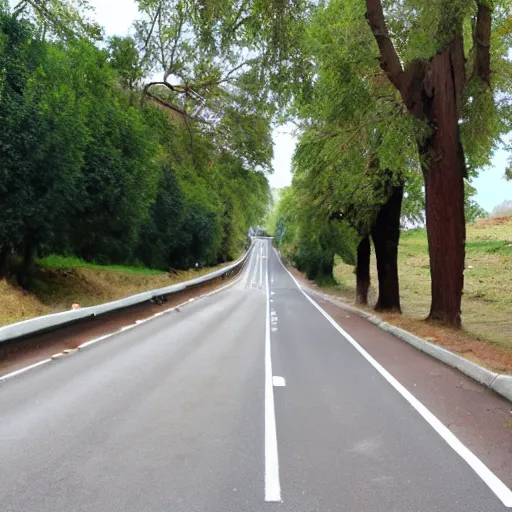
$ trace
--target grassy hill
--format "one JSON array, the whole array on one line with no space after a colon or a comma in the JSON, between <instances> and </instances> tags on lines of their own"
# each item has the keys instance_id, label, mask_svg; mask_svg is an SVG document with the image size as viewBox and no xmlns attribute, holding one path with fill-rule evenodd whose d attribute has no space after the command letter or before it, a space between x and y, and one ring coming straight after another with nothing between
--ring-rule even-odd
<instances>
[{"instance_id":1,"label":"grassy hill","mask_svg":"<svg viewBox=\"0 0 512 512\"><path fill-rule=\"evenodd\" d=\"M74 302L83 307L94 305L118 299L144 291L166 286L196 277L202 273L211 272L214 268L198 270L180 271L176 275L140 267L112 266L103 266L87 263L76 258L68 258L57 256L51 256L37 261L35 277L30 291L23 290L12 281L0 280L0 326L46 314L69 310Z\"/></svg>"},{"instance_id":2,"label":"grassy hill","mask_svg":"<svg viewBox=\"0 0 512 512\"><path fill-rule=\"evenodd\" d=\"M453 331L422 322L428 313L430 304L430 281L428 251L425 229L417 229L402 233L399 252L399 266L401 299L404 316L386 315L388 321L436 342L467 357L497 370L512 372L512 217L483 219L467 227L467 246L464 295L463 300L463 332ZM334 292L352 300L355 292L355 279L352 267L338 261L335 270L335 277L338 284ZM372 306L377 297L377 279L375 261L373 255L370 297Z\"/></svg>"}]
</instances>

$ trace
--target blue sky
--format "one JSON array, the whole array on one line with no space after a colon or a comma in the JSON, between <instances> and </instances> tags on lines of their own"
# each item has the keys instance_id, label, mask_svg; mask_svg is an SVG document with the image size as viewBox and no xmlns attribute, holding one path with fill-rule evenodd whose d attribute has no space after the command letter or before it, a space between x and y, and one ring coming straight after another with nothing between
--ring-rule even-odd
<instances>
[{"instance_id":1,"label":"blue sky","mask_svg":"<svg viewBox=\"0 0 512 512\"><path fill-rule=\"evenodd\" d=\"M512 182L507 182L504 177L507 160L507 153L501 149L495 155L490 168L482 171L473 183L477 190L476 200L485 210L490 211L498 204L506 200L512 200ZM137 9L134 0L91 0L91 4L96 8L96 17L99 23L104 26L108 35L118 34L123 35L127 34L131 25L137 14ZM291 160L296 142L289 125L274 131L273 135L274 143L274 173L269 178L271 186L279 188L291 184Z\"/></svg>"},{"instance_id":2,"label":"blue sky","mask_svg":"<svg viewBox=\"0 0 512 512\"><path fill-rule=\"evenodd\" d=\"M490 212L496 205L506 200L512 200L512 181L505 181L504 175L507 164L507 153L502 150L498 150L494 156L490 168L482 170L477 178L473 180L472 184L477 190L476 201L486 210Z\"/></svg>"}]
</instances>

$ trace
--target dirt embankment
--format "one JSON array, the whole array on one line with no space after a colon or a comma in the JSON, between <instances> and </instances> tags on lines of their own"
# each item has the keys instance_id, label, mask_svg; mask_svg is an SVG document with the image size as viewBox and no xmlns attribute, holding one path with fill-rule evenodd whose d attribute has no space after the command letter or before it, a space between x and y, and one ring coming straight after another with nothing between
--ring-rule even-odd
<instances>
[{"instance_id":1,"label":"dirt embankment","mask_svg":"<svg viewBox=\"0 0 512 512\"><path fill-rule=\"evenodd\" d=\"M97 267L78 266L59 268L41 265L37 267L31 287L28 291L21 288L13 280L0 280L0 326L47 314L70 310L74 303L84 307L101 304L145 291L160 288L191 279L205 273L211 272L223 266L198 270L180 271L171 273L150 271L146 269Z\"/></svg>"}]
</instances>

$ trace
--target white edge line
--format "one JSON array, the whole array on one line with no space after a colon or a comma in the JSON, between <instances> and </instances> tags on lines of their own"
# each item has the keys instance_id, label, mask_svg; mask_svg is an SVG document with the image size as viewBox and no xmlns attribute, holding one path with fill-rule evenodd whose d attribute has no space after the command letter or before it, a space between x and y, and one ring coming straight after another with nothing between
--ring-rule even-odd
<instances>
[{"instance_id":1,"label":"white edge line","mask_svg":"<svg viewBox=\"0 0 512 512\"><path fill-rule=\"evenodd\" d=\"M290 276L300 291L317 310L328 320L335 329L351 343L354 347L409 403L431 426L459 456L463 458L467 463L475 472L487 485L502 502L507 507L512 507L512 491L471 451L425 406L402 385L353 338L319 305L303 290L299 283L284 265L274 249L275 254L282 266Z\"/></svg>"},{"instance_id":2,"label":"white edge line","mask_svg":"<svg viewBox=\"0 0 512 512\"><path fill-rule=\"evenodd\" d=\"M15 371L4 375L0 377L0 382L11 378L21 374L25 372L43 365L52 361L52 360L53 359L50 358L43 360L31 365Z\"/></svg>"},{"instance_id":3,"label":"white edge line","mask_svg":"<svg viewBox=\"0 0 512 512\"><path fill-rule=\"evenodd\" d=\"M260 268L259 285L260 290L263 286L263 245L261 245L260 248Z\"/></svg>"},{"instance_id":4,"label":"white edge line","mask_svg":"<svg viewBox=\"0 0 512 512\"><path fill-rule=\"evenodd\" d=\"M142 325L146 322L162 315L173 311L179 307L183 307L191 302L187 301L173 307L153 315L136 324L132 324L125 326L114 332L95 338L83 343L76 348L81 350L98 342L106 339L132 328ZM28 371L48 363L52 362L52 358L48 358L10 373L0 376L0 382L2 382L17 376ZM207 297L220 292L234 285L240 281L242 277L241 274L238 278L224 286L213 291L196 298L195 303Z\"/></svg>"},{"instance_id":5,"label":"white edge line","mask_svg":"<svg viewBox=\"0 0 512 512\"><path fill-rule=\"evenodd\" d=\"M265 281L266 287L266 317L265 340L265 502L281 502L281 490L280 486L278 452L274 398L271 355L270 332L270 312L268 275L268 257L266 260L266 277Z\"/></svg>"}]
</instances>

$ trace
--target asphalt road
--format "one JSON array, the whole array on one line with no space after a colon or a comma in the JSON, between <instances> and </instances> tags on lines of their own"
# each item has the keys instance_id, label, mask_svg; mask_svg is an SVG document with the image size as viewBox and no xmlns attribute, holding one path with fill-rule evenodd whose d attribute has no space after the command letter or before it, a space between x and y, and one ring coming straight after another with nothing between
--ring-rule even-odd
<instances>
[{"instance_id":1,"label":"asphalt road","mask_svg":"<svg viewBox=\"0 0 512 512\"><path fill-rule=\"evenodd\" d=\"M222 512L439 511L506 511L502 500L510 498L488 472L469 456L465 460L411 403L309 301L281 265L268 240L257 240L241 278L231 287L93 345L62 360L54 361L0 383L0 511L7 512Z\"/></svg>"}]
</instances>

